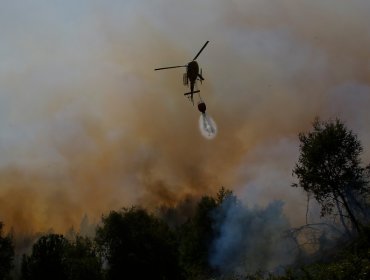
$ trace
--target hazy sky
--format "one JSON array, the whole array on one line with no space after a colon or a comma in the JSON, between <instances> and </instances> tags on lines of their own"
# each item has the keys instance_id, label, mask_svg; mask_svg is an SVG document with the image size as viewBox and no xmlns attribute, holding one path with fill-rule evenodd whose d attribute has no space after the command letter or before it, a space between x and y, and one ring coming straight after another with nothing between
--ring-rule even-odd
<instances>
[{"instance_id":1,"label":"hazy sky","mask_svg":"<svg viewBox=\"0 0 370 280\"><path fill-rule=\"evenodd\" d=\"M0 1L0 220L17 230L42 231L51 228L61 232L72 225L77 226L85 213L97 221L102 214L112 209L138 204L153 208L163 203L174 204L188 195L214 194L221 186L233 189L245 203L265 205L274 199L283 199L285 212L294 225L304 221L305 199L300 190L289 187L294 180L290 173L298 157L298 133L309 129L316 116L326 119L339 117L358 135L365 148L364 161L370 162L370 118L370 1L366 0L222 0L74 1L25 1ZM199 113L183 95L187 90L182 84L183 69L154 72L155 67L188 63L208 39L209 44L198 60L206 80L200 88L210 114L218 125L218 136L210 141L201 136L198 126Z\"/></svg>"}]
</instances>

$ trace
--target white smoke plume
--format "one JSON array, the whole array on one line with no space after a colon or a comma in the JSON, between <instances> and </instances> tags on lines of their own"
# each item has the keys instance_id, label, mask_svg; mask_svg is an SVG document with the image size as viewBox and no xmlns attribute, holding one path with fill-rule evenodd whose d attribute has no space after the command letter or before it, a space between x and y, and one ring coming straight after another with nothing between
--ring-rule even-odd
<instances>
[{"instance_id":1,"label":"white smoke plume","mask_svg":"<svg viewBox=\"0 0 370 280\"><path fill-rule=\"evenodd\" d=\"M244 275L250 273L254 273L260 270L274 272L291 263L296 258L296 247L292 240L285 238L286 232L290 227L287 217L283 213L283 203L279 201L272 202L264 208L260 207L250 208L240 203L234 203L227 198L218 209L212 214L215 222L215 230L219 232L219 235L213 243L213 248L210 258L210 263L224 274L229 274Z\"/></svg>"}]
</instances>

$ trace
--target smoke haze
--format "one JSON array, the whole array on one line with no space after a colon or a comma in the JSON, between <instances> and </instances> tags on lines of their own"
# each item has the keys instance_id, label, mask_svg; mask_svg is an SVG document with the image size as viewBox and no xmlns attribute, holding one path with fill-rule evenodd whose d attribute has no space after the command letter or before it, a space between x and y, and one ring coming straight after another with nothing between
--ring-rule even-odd
<instances>
[{"instance_id":1,"label":"smoke haze","mask_svg":"<svg viewBox=\"0 0 370 280\"><path fill-rule=\"evenodd\" d=\"M305 210L304 195L290 186L292 182L291 171L298 157L298 133L309 129L314 117L329 118L340 117L358 136L365 147L364 162L370 161L369 143L370 69L369 53L370 45L370 2L366 0L319 0L177 1L164 0L144 1L81 1L48 2L9 1L0 8L0 147L0 221L20 232L46 231L52 228L59 233L73 226L77 228L86 213L93 223L106 211L138 203L152 209L162 204L173 205L186 197L215 193L221 185L231 188L246 202L265 207L272 200L284 200L283 210L293 226L303 222ZM201 136L197 128L198 112L183 95L186 89L182 85L182 68L154 73L153 68L188 63L207 39L210 43L198 59L205 81L199 89L218 125L219 133L213 141L208 141Z\"/></svg>"},{"instance_id":2,"label":"smoke haze","mask_svg":"<svg viewBox=\"0 0 370 280\"><path fill-rule=\"evenodd\" d=\"M215 227L219 234L213 243L213 254L211 254L210 263L224 274L229 274L244 275L250 273L254 273L259 270L262 271L273 271L279 266L284 266L290 264L294 259L297 252L296 247L292 240L285 238L284 236L291 226L282 212L283 203L280 201L275 201L271 203L265 208L257 208L251 209L239 203L234 203L226 199L218 209L213 214L213 218L215 222Z\"/></svg>"}]
</instances>

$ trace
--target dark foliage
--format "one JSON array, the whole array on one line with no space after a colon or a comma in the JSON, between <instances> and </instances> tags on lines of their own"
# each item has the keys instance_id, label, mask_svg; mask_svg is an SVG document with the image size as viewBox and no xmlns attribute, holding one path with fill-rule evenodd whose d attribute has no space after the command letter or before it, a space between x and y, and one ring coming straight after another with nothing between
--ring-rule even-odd
<instances>
[{"instance_id":1,"label":"dark foliage","mask_svg":"<svg viewBox=\"0 0 370 280\"><path fill-rule=\"evenodd\" d=\"M337 209L343 226L348 229L346 220L350 221L352 228L358 232L360 229L359 213L366 208L364 204L366 196L370 193L368 182L368 169L361 166L360 155L362 151L362 146L356 135L346 128L342 122L338 120L331 122L322 122L316 119L313 125L313 131L306 134L303 133L299 134L300 146L300 157L293 171L299 180L299 184L294 184L295 187L300 186L307 192L314 195L315 198L321 206L321 212L322 216L331 215L334 209Z\"/></svg>"},{"instance_id":2,"label":"dark foliage","mask_svg":"<svg viewBox=\"0 0 370 280\"><path fill-rule=\"evenodd\" d=\"M210 266L209 261L212 243L218 234L215 228L214 212L227 198L229 203L237 203L236 198L231 191L222 187L217 194L215 198L208 196L203 196L197 205L195 213L188 221L178 228L178 233L177 235L180 241L180 256L181 264L186 272L187 279L204 279L218 274L216 270Z\"/></svg>"},{"instance_id":3,"label":"dark foliage","mask_svg":"<svg viewBox=\"0 0 370 280\"><path fill-rule=\"evenodd\" d=\"M55 234L50 234L43 236L33 245L31 256L23 256L21 272L21 278L25 280L59 279L70 280L78 279L95 280L102 279L101 267L101 263L91 242L88 238L76 237L75 241L71 242L61 235Z\"/></svg>"},{"instance_id":4,"label":"dark foliage","mask_svg":"<svg viewBox=\"0 0 370 280\"><path fill-rule=\"evenodd\" d=\"M97 280L102 279L102 264L101 260L98 256L98 252L93 243L89 238L85 237L77 236L74 241L70 243L67 249L66 255L67 255L66 261L66 265L68 269L68 280L77 280L81 279L92 280Z\"/></svg>"},{"instance_id":5,"label":"dark foliage","mask_svg":"<svg viewBox=\"0 0 370 280\"><path fill-rule=\"evenodd\" d=\"M144 209L134 208L124 209L118 212L113 211L107 216L103 217L102 224L97 230L96 237L96 241L103 255L108 262L107 279L122 279L123 276L128 279L181 279L182 274L178 262L177 246L175 241L175 237L169 228L164 222L149 214Z\"/></svg>"},{"instance_id":6,"label":"dark foliage","mask_svg":"<svg viewBox=\"0 0 370 280\"><path fill-rule=\"evenodd\" d=\"M212 224L213 222L211 215L212 211L216 208L217 204L215 199L211 197L205 196L200 201L197 207L194 217L192 218L179 228L178 233L180 241L180 253L181 263L187 274L187 279L204 279L205 275L210 274L211 270L208 261L210 248L214 235Z\"/></svg>"},{"instance_id":7,"label":"dark foliage","mask_svg":"<svg viewBox=\"0 0 370 280\"><path fill-rule=\"evenodd\" d=\"M50 235L42 236L33 246L32 253L30 257L24 256L22 263L22 279L29 280L37 279L41 280L46 279L53 279L58 280L67 279L67 267L65 262L66 256L66 250L68 245L68 241L61 235L53 234L48 234Z\"/></svg>"},{"instance_id":8,"label":"dark foliage","mask_svg":"<svg viewBox=\"0 0 370 280\"><path fill-rule=\"evenodd\" d=\"M3 236L3 232L2 231L3 227L3 223L0 222L0 280L5 279L7 279L12 268L12 263L14 256L14 247L12 241L12 237L8 235L9 236Z\"/></svg>"}]
</instances>

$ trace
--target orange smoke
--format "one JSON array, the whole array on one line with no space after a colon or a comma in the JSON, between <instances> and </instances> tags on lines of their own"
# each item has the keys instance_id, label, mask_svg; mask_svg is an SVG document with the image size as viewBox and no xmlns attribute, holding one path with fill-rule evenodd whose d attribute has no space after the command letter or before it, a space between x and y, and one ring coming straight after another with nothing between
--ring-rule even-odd
<instances>
[{"instance_id":1,"label":"orange smoke","mask_svg":"<svg viewBox=\"0 0 370 280\"><path fill-rule=\"evenodd\" d=\"M366 113L370 104L368 86L370 82L368 54L370 39L366 27L370 25L368 4L360 0L349 3L345 1L263 1L249 0L225 4L221 1L204 2L201 9L194 9L193 1L180 2L165 1L172 12L157 9L158 3L101 6L97 3L86 9L77 6L74 14L61 13L50 4L44 7L52 16L47 17L36 9L21 11L15 8L8 11L19 17L27 14L22 23L15 23L4 35L10 50L7 59L9 67L1 70L2 114L0 124L1 140L0 219L9 228L25 232L54 230L60 233L73 225L76 229L85 213L96 223L102 214L112 209L138 204L154 209L162 204L174 205L186 197L213 194L222 186L232 188L248 202L267 204L269 199L284 199L286 214L296 223L304 219L305 206L303 195L291 187L291 171L297 158L298 145L297 134L308 129L314 117L342 117L349 127L354 126L364 144L370 139L367 127L370 117ZM187 63L207 39L210 43L198 60L206 80L200 88L209 112L218 124L218 136L212 141L203 140L197 126L199 112L183 96L182 69L154 72L155 67ZM349 84L355 93L349 97L338 93ZM363 116L362 123L357 120L358 113ZM362 95L355 95L360 87Z\"/></svg>"}]
</instances>

